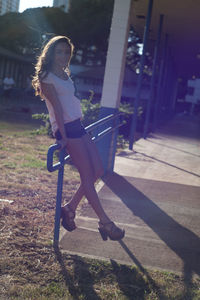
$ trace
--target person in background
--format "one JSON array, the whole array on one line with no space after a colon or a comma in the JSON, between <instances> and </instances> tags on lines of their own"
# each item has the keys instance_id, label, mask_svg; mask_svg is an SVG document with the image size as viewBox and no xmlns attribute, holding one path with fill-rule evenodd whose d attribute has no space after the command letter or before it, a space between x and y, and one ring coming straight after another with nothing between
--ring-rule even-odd
<instances>
[{"instance_id":1,"label":"person in background","mask_svg":"<svg viewBox=\"0 0 200 300\"><path fill-rule=\"evenodd\" d=\"M3 94L6 98L10 98L11 94L11 92L15 84L15 82L13 78L12 78L10 74L8 76L4 78L3 82L3 86L4 94Z\"/></svg>"},{"instance_id":2,"label":"person in background","mask_svg":"<svg viewBox=\"0 0 200 300\"><path fill-rule=\"evenodd\" d=\"M80 101L74 94L75 90L74 85L70 77L70 72L69 65L73 52L74 47L69 38L64 36L55 36L44 47L39 57L35 67L35 74L33 78L32 83L37 95L45 100L48 110L53 133L57 141L60 145L61 149L66 148L73 162L77 168L80 175L81 183L79 188L69 203L61 208L62 225L69 231L76 229L75 218L76 209L84 194L94 210L99 220L99 232L103 240L107 240L108 236L112 240L119 240L124 237L125 231L118 227L110 219L104 210L102 206L94 185L95 181L102 176L104 172L101 160L96 146L89 135L85 130L81 122L82 116Z\"/></svg>"}]
</instances>

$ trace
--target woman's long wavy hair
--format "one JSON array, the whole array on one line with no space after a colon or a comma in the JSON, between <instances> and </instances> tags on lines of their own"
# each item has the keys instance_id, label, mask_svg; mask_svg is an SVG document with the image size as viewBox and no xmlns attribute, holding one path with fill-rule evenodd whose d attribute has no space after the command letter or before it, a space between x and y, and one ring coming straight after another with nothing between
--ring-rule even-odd
<instances>
[{"instance_id":1,"label":"woman's long wavy hair","mask_svg":"<svg viewBox=\"0 0 200 300\"><path fill-rule=\"evenodd\" d=\"M38 96L36 95L42 96L41 93L40 84L41 80L45 78L48 74L51 69L53 61L54 55L54 50L57 44L60 43L65 43L69 46L71 51L69 60L65 70L70 76L69 64L73 53L74 47L69 38L65 36L55 36L49 40L42 50L41 54L40 55L37 60L37 62L35 66L35 75L33 76L32 85L35 90L35 95Z\"/></svg>"}]
</instances>

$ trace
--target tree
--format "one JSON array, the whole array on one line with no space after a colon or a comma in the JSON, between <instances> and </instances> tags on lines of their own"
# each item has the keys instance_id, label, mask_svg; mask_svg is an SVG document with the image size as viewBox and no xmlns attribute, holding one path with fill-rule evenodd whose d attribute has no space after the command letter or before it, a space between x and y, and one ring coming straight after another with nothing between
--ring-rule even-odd
<instances>
[{"instance_id":1,"label":"tree","mask_svg":"<svg viewBox=\"0 0 200 300\"><path fill-rule=\"evenodd\" d=\"M126 59L127 63L131 68L132 70L136 71L137 68L139 64L140 59L139 48L140 39L134 30L135 29L131 26L129 33L128 41L127 52Z\"/></svg>"},{"instance_id":2,"label":"tree","mask_svg":"<svg viewBox=\"0 0 200 300\"><path fill-rule=\"evenodd\" d=\"M82 63L84 64L90 62L94 65L95 63L104 65L106 57L109 36L113 11L114 0L72 0L69 12L65 13L61 8L49 7L29 9L22 13L8 13L0 17L0 25L1 29L0 34L0 45L19 54L25 55L34 58L38 53L38 51L46 40L55 35L66 35L70 37L75 46L75 52L77 51L82 52ZM127 63L134 69L134 71L139 59L139 49L137 44L139 40L134 31L131 27L129 38L127 56ZM72 58L75 59L76 55Z\"/></svg>"},{"instance_id":3,"label":"tree","mask_svg":"<svg viewBox=\"0 0 200 300\"><path fill-rule=\"evenodd\" d=\"M65 13L62 9L53 7L49 8L41 8L29 9L22 13L8 13L0 17L0 24L1 28L0 35L0 42L2 46L20 54L33 55L46 39L57 34L69 36L75 45L76 49L80 49L87 52L93 51L96 56L100 56L104 55L107 48L108 39L111 21L113 0L73 0L69 13Z\"/></svg>"},{"instance_id":4,"label":"tree","mask_svg":"<svg viewBox=\"0 0 200 300\"><path fill-rule=\"evenodd\" d=\"M83 54L83 63L86 63L87 59L91 60L100 61L104 64L108 45L108 41L111 23L113 10L114 0L73 0L69 11L70 23L73 29L71 32L72 39L75 44L76 48L82 50Z\"/></svg>"},{"instance_id":5,"label":"tree","mask_svg":"<svg viewBox=\"0 0 200 300\"><path fill-rule=\"evenodd\" d=\"M29 9L21 14L17 13L8 13L0 17L0 25L1 29L0 34L0 44L4 47L13 51L19 54L30 56L30 54L34 56L37 51L42 45L45 39L56 34L67 34L67 21L66 14L61 9L57 8L37 8L35 9Z\"/></svg>"}]
</instances>

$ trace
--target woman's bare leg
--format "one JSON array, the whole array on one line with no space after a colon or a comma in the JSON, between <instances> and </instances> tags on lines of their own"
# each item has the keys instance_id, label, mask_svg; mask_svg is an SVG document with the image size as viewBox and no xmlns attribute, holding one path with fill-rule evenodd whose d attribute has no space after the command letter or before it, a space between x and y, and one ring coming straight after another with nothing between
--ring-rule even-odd
<instances>
[{"instance_id":1,"label":"woman's bare leg","mask_svg":"<svg viewBox=\"0 0 200 300\"><path fill-rule=\"evenodd\" d=\"M99 155L98 150L95 144L92 140L90 136L87 134L82 137L84 142L92 165L94 182L95 183L97 179L101 177L104 173L103 165L101 159ZM84 195L84 189L82 184L81 184L76 192L73 197L69 204L72 210L75 211L80 202Z\"/></svg>"},{"instance_id":2,"label":"woman's bare leg","mask_svg":"<svg viewBox=\"0 0 200 300\"><path fill-rule=\"evenodd\" d=\"M68 142L67 149L73 161L79 172L81 180L81 185L70 203L70 206L72 209L77 207L84 194L92 207L99 218L99 220L103 223L109 222L110 220L103 209L94 186L95 176L98 172L102 174L103 169L101 164L99 164L100 168L94 168L98 165L92 162L95 160L96 151L95 148L91 151L92 144L90 144L89 137L86 135L81 138L73 139L69 139Z\"/></svg>"}]
</instances>

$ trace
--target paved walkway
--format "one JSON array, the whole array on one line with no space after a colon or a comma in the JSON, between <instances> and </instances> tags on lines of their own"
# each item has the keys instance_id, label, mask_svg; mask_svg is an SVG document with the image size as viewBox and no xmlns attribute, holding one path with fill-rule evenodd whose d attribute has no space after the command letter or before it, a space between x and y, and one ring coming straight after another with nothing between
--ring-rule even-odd
<instances>
[{"instance_id":1,"label":"paved walkway","mask_svg":"<svg viewBox=\"0 0 200 300\"><path fill-rule=\"evenodd\" d=\"M174 271L190 278L194 275L200 276L200 137L200 119L187 116L179 116L145 140L141 139L135 143L133 151L127 150L122 151L116 158L114 173L98 184L97 188L99 196L106 211L114 221L126 230L126 237L120 242L102 241L97 229L98 225L96 217L89 205L85 203L77 218L78 229L72 233L67 232L61 229L60 247L70 253L102 259L110 259L127 264L135 264L140 268L144 267Z\"/></svg>"}]
</instances>

